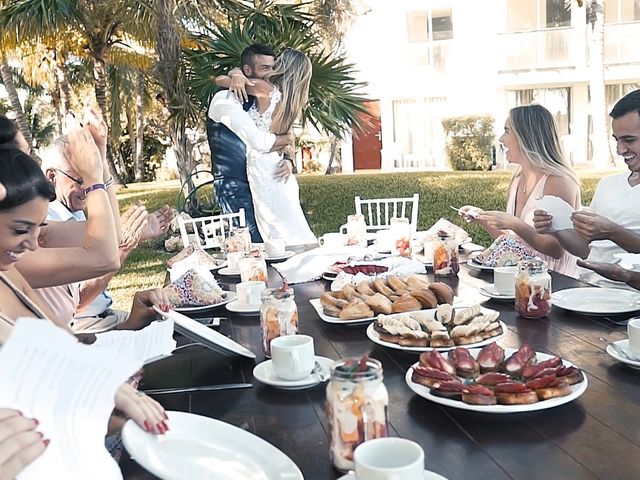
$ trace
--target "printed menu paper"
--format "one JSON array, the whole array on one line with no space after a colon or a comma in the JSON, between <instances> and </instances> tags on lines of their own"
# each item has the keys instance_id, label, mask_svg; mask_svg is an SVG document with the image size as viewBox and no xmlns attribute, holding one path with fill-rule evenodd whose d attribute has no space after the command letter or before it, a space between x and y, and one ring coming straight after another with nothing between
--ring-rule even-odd
<instances>
[{"instance_id":1,"label":"printed menu paper","mask_svg":"<svg viewBox=\"0 0 640 480\"><path fill-rule=\"evenodd\" d=\"M18 480L62 479L69 480L100 480L123 479L118 465L105 448L104 442L109 418L114 406L114 398L117 388L141 367L141 362L132 360L111 349L81 344L66 331L44 320L19 318L10 337L0 351L0 406L19 409L25 416L39 420L38 430L51 442L42 455L18 475Z\"/></svg>"},{"instance_id":2,"label":"printed menu paper","mask_svg":"<svg viewBox=\"0 0 640 480\"><path fill-rule=\"evenodd\" d=\"M143 329L138 331L120 330L116 330L98 334L96 336L96 340L92 346L110 348L132 360L141 362L146 364L163 357L170 355L172 351L176 348L176 342L173 338L174 324L172 319L161 321L155 321Z\"/></svg>"},{"instance_id":3,"label":"printed menu paper","mask_svg":"<svg viewBox=\"0 0 640 480\"><path fill-rule=\"evenodd\" d=\"M573 207L564 200L559 197L550 195L546 195L536 200L536 205L538 209L544 210L553 217L551 223L549 230L551 232L569 229L573 229L573 224L571 220L571 215L574 211Z\"/></svg>"}]
</instances>

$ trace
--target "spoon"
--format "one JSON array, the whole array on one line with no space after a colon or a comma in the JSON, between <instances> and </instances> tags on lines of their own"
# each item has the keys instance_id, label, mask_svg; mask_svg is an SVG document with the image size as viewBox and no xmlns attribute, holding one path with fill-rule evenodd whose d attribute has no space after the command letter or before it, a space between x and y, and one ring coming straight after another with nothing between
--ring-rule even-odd
<instances>
[{"instance_id":1,"label":"spoon","mask_svg":"<svg viewBox=\"0 0 640 480\"><path fill-rule=\"evenodd\" d=\"M323 382L327 380L328 379L328 375L326 371L321 366L317 360L311 373L313 375L317 378L319 382Z\"/></svg>"},{"instance_id":2,"label":"spoon","mask_svg":"<svg viewBox=\"0 0 640 480\"><path fill-rule=\"evenodd\" d=\"M634 356L633 355L628 353L623 349L615 343L608 340L602 337L599 337L600 340L607 343L607 345L611 347L613 351L617 353L618 355L631 361L638 361L639 359Z\"/></svg>"}]
</instances>

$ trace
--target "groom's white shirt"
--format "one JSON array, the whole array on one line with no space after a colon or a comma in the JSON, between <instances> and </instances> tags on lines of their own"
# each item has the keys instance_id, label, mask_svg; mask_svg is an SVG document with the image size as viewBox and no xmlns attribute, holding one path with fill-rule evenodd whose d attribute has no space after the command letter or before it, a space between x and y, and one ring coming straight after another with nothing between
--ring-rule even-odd
<instances>
[{"instance_id":1,"label":"groom's white shirt","mask_svg":"<svg viewBox=\"0 0 640 480\"><path fill-rule=\"evenodd\" d=\"M211 101L208 112L208 116L214 121L225 125L244 142L247 147L262 153L269 152L273 146L276 140L276 134L265 132L258 128L248 113L243 110L242 106L235 97L226 90L221 90L214 95Z\"/></svg>"}]
</instances>

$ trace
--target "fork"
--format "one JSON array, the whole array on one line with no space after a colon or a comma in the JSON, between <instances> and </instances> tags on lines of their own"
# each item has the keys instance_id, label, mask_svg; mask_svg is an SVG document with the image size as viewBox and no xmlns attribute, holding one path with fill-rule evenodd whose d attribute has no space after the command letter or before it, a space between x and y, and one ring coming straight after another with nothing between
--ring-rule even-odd
<instances>
[{"instance_id":1,"label":"fork","mask_svg":"<svg viewBox=\"0 0 640 480\"><path fill-rule=\"evenodd\" d=\"M638 361L640 360L633 355L628 353L623 349L615 343L608 340L602 337L599 337L599 340L606 342L608 346L611 346L612 350L614 350L618 355L623 357L631 361Z\"/></svg>"}]
</instances>

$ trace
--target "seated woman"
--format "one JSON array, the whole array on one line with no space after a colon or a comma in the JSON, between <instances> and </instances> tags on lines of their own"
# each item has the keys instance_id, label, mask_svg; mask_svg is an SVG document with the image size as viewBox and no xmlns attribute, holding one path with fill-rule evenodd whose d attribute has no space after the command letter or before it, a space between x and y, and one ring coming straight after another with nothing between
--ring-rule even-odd
<instances>
[{"instance_id":1,"label":"seated woman","mask_svg":"<svg viewBox=\"0 0 640 480\"><path fill-rule=\"evenodd\" d=\"M540 105L531 105L513 108L510 112L500 141L505 148L507 160L520 166L510 182L506 212L494 211L484 211L469 204L461 208L460 213L467 221L480 224L493 238L505 233L514 233L536 251L543 260L547 261L550 269L571 276L577 276L576 258L569 254L553 236L537 233L533 225L533 213L536 208L536 200L545 195L560 197L574 208L580 207L580 190L579 181L563 157L560 148L557 131L553 117L549 111Z\"/></svg>"}]
</instances>

